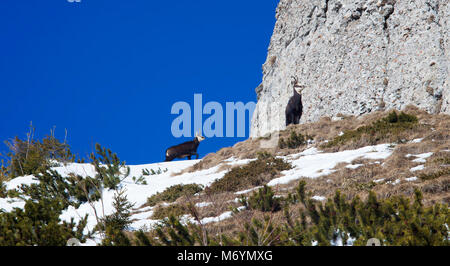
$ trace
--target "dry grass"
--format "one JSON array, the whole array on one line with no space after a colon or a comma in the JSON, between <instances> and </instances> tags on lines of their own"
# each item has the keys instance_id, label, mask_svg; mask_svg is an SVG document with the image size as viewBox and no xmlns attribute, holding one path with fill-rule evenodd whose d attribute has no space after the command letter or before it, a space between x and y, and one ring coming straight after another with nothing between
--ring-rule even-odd
<instances>
[{"instance_id":1,"label":"dry grass","mask_svg":"<svg viewBox=\"0 0 450 266\"><path fill-rule=\"evenodd\" d=\"M413 107L407 107L404 112L417 116L419 120L417 129L404 131L401 136L405 140L396 145L391 156L384 160L378 160L356 159L351 163L364 165L355 169L347 168L345 162L337 165L334 172L329 175L313 179L305 178L307 193L328 198L333 196L337 190L345 194L350 201L356 195L365 201L370 190L374 191L380 199L388 198L398 195L413 197L416 187L423 192L423 203L428 206L437 203L450 204L450 195L449 191L450 181L450 134L450 116L442 114L432 115ZM376 112L357 118L350 116L342 116L340 120L334 122L329 118L322 118L319 122L288 126L286 130L279 132L280 136L286 138L294 131L306 135L312 136L314 144L308 146L322 147L326 140L331 140L343 132L370 124L386 116L390 111ZM195 208L199 219L210 217L216 217L231 209L242 205L235 200L241 196L231 192L217 192L206 189L197 196L185 196L178 199L175 204L194 205L201 202L210 202L208 206ZM186 171L192 172L220 165L220 171L231 170L231 167L222 161L231 157L241 159L256 158L256 154L261 151L260 145L263 138L257 138L238 143L232 147L223 148L216 153L209 154L198 163ZM254 210L247 210L234 214L232 218L216 223L209 223L203 226L213 235L224 233L231 234L243 229L243 225L250 222L254 218L262 219L264 215L269 215L275 222L284 219L283 212L265 213ZM289 193L293 193L299 180L273 187L275 194L286 197ZM338 147L326 148L330 152L340 150L359 148L369 143L364 138L358 141L344 144ZM277 155L286 155L303 151L307 146L301 146L294 149L281 149L277 147L265 150ZM418 157L406 155L415 155L430 152L434 154L423 163L412 161ZM290 205L291 217L297 217L299 205ZM423 170L412 172L410 169L419 165L425 165ZM419 143L410 141L419 138L423 139ZM417 177L416 180L407 181L412 177ZM420 178L420 176L429 176L433 178ZM248 196L253 193L249 191Z\"/></svg>"},{"instance_id":2,"label":"dry grass","mask_svg":"<svg viewBox=\"0 0 450 266\"><path fill-rule=\"evenodd\" d=\"M359 117L340 115L338 120L333 120L328 117L322 117L318 122L295 125L289 125L285 130L278 132L279 138L288 139L293 132L306 136L310 136L313 140L314 146L330 152L345 150L350 149L354 149L373 144L373 142L367 138L362 138L357 141L343 144L335 147L323 148L324 144L338 136L342 132L356 129L370 124L387 116L392 110L387 111L378 111ZM281 149L277 146L272 148L261 149L261 143L266 139L261 137L237 143L232 147L221 148L217 153L211 153L205 156L201 161L181 173L193 172L210 168L222 164L224 160L233 157L237 159L243 159L256 158L256 154L262 150L281 156L300 152L310 146L303 145L294 149ZM446 142L448 139L448 133L450 130L450 120L448 115L443 114L433 115L428 113L413 106L408 106L402 111L408 114L415 115L419 120L418 126L412 130L408 130L396 136L406 142L410 140L418 138L433 139L443 145L450 145ZM383 140L381 142L385 143L387 141Z\"/></svg>"}]
</instances>

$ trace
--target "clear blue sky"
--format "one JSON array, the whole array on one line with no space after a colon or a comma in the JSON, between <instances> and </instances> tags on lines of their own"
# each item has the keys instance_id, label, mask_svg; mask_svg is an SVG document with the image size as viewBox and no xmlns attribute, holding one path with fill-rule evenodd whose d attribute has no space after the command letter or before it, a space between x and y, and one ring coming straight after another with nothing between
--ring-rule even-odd
<instances>
[{"instance_id":1,"label":"clear blue sky","mask_svg":"<svg viewBox=\"0 0 450 266\"><path fill-rule=\"evenodd\" d=\"M189 1L183 0L161 1L139 0L83 0L79 3L71 3L66 0L1 0L0 5L0 141L0 151L7 151L3 141L18 136L25 139L30 121L35 125L38 139L47 134L56 125L56 137L64 139L64 129L68 130L68 140L73 152L85 157L92 149L93 143L99 143L117 153L121 159L130 164L152 163L164 160L164 152L167 147L190 139L174 138L171 134L171 124L176 115L170 114L172 104L178 101L185 101L193 105L194 93L203 93L203 102L218 101L224 105L228 101L256 101L255 89L263 79L261 67L266 58L267 50L275 21L276 0L233 0L221 1L201 0ZM210 138L201 143L198 151L202 157L223 147L230 146L246 138Z\"/></svg>"}]
</instances>

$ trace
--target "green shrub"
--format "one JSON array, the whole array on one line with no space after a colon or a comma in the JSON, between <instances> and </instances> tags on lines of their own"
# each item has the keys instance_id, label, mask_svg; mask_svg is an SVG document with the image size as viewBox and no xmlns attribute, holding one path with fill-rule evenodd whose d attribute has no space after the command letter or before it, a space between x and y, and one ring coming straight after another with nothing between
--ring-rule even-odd
<instances>
[{"instance_id":1,"label":"green shrub","mask_svg":"<svg viewBox=\"0 0 450 266\"><path fill-rule=\"evenodd\" d=\"M102 242L102 246L128 246L132 244L124 232L131 223L131 214L130 210L134 205L129 202L126 196L124 190L118 190L114 195L114 199L113 203L114 211L112 214L102 218L101 223L97 226L100 230L105 232L105 236Z\"/></svg>"},{"instance_id":2,"label":"green shrub","mask_svg":"<svg viewBox=\"0 0 450 266\"><path fill-rule=\"evenodd\" d=\"M7 197L7 191L6 186L1 180L0 183L0 198L4 198Z\"/></svg>"},{"instance_id":3,"label":"green shrub","mask_svg":"<svg viewBox=\"0 0 450 266\"><path fill-rule=\"evenodd\" d=\"M150 239L142 229L138 230L134 233L134 244L137 246L152 246L154 245Z\"/></svg>"},{"instance_id":4,"label":"green shrub","mask_svg":"<svg viewBox=\"0 0 450 266\"><path fill-rule=\"evenodd\" d=\"M141 176L137 178L134 176L133 175L132 179L135 184L140 185L147 185L147 181L145 180L144 176Z\"/></svg>"},{"instance_id":5,"label":"green shrub","mask_svg":"<svg viewBox=\"0 0 450 266\"><path fill-rule=\"evenodd\" d=\"M285 140L284 138L280 138L278 144L279 148L282 149L287 148L294 149L307 144L307 141L312 139L313 138L309 136L305 136L300 133L297 134L295 131L291 131L290 137Z\"/></svg>"},{"instance_id":6,"label":"green shrub","mask_svg":"<svg viewBox=\"0 0 450 266\"><path fill-rule=\"evenodd\" d=\"M101 181L106 188L111 189L116 189L119 183L123 180L128 176L130 172L130 168L125 165L125 162L120 161L116 153L112 153L110 149L102 148L98 143L95 145L97 156L93 153L90 156L91 160L96 172L95 178ZM121 170L125 170L124 172Z\"/></svg>"},{"instance_id":7,"label":"green shrub","mask_svg":"<svg viewBox=\"0 0 450 266\"><path fill-rule=\"evenodd\" d=\"M170 187L163 191L163 192L155 194L148 198L147 203L150 206L155 206L157 203L162 202L167 202L169 203L174 202L179 198L184 195L193 195L202 191L203 189L204 188L200 185L196 184L191 184L183 185L179 184Z\"/></svg>"},{"instance_id":8,"label":"green shrub","mask_svg":"<svg viewBox=\"0 0 450 266\"><path fill-rule=\"evenodd\" d=\"M414 123L418 122L418 120L416 116L404 113L405 112L401 112L400 115L396 115L398 114L394 111L390 112L387 117L383 119L386 123L387 122L391 124L396 123Z\"/></svg>"},{"instance_id":9,"label":"green shrub","mask_svg":"<svg viewBox=\"0 0 450 266\"><path fill-rule=\"evenodd\" d=\"M266 185L262 188L261 188L251 196L249 197L248 202L248 206L252 209L259 210L265 212L275 212L280 210L281 208L280 198L275 198L272 189L268 186Z\"/></svg>"},{"instance_id":10,"label":"green shrub","mask_svg":"<svg viewBox=\"0 0 450 266\"><path fill-rule=\"evenodd\" d=\"M350 185L359 191L369 191L373 189L377 184L377 183L372 181L370 182L355 182Z\"/></svg>"},{"instance_id":11,"label":"green shrub","mask_svg":"<svg viewBox=\"0 0 450 266\"><path fill-rule=\"evenodd\" d=\"M282 232L282 227L278 224L274 223L270 216L266 215L263 220L253 218L250 223L246 222L243 230L239 232L236 240L228 240L227 245L233 244L249 246L274 246L282 244L281 239Z\"/></svg>"},{"instance_id":12,"label":"green shrub","mask_svg":"<svg viewBox=\"0 0 450 266\"><path fill-rule=\"evenodd\" d=\"M9 178L26 175L32 175L36 173L40 170L48 166L53 166L50 160L61 162L72 162L75 160L75 156L71 152L68 144L59 142L59 140L52 136L47 136L41 141L32 140L32 135L29 134L27 140L22 140L17 137L12 141L5 142L9 149L9 151L6 155L8 162L7 171Z\"/></svg>"},{"instance_id":13,"label":"green shrub","mask_svg":"<svg viewBox=\"0 0 450 266\"><path fill-rule=\"evenodd\" d=\"M159 175L168 171L168 169L166 168L164 169L158 168L158 170L156 170L156 171L152 169L148 170L149 169L143 169L142 171L142 175L146 176L153 175Z\"/></svg>"},{"instance_id":14,"label":"green shrub","mask_svg":"<svg viewBox=\"0 0 450 266\"><path fill-rule=\"evenodd\" d=\"M292 169L292 165L281 158L277 158L267 152L263 152L258 154L258 158L245 165L234 168L225 174L223 178L214 181L208 189L214 192L224 192L228 191L232 192L266 184L269 181L277 176L282 171Z\"/></svg>"},{"instance_id":15,"label":"green shrub","mask_svg":"<svg viewBox=\"0 0 450 266\"><path fill-rule=\"evenodd\" d=\"M95 177L88 176L84 177L70 173L67 177L63 177L56 171L51 169L50 166L42 167L34 176L38 179L39 183L28 185L22 185L19 193L28 196L32 199L37 200L41 198L51 198L61 200L67 208L70 204L77 208L81 204L89 201L92 202L99 200L101 197L101 192L104 188L111 189L116 189L119 182L128 176L129 168L126 168L126 172L121 171L124 167L124 163L120 161L116 154L112 154L110 150L103 149L99 144L96 144L97 151L100 155L100 159L96 159L95 155L91 155L93 166L98 170ZM19 196L17 195L9 195L12 196Z\"/></svg>"},{"instance_id":16,"label":"green shrub","mask_svg":"<svg viewBox=\"0 0 450 266\"><path fill-rule=\"evenodd\" d=\"M3 160L1 162L0 171L0 198L4 198L7 196L7 192L5 183L8 179L6 166L5 168Z\"/></svg>"},{"instance_id":17,"label":"green shrub","mask_svg":"<svg viewBox=\"0 0 450 266\"><path fill-rule=\"evenodd\" d=\"M29 196L31 199L38 200L42 198L60 199L66 209L70 205L77 208L79 205L88 201L95 201L101 198L100 192L102 187L101 181L90 177L83 177L76 175L70 175L66 178L62 177L57 171L48 169L47 170L43 169L40 173L36 174L35 176L39 182L35 184L27 185L22 185L18 193L24 195ZM11 195L12 191L11 190L10 197L19 196L17 195Z\"/></svg>"},{"instance_id":18,"label":"green shrub","mask_svg":"<svg viewBox=\"0 0 450 266\"><path fill-rule=\"evenodd\" d=\"M405 131L415 129L418 125L418 120L416 116L401 112L399 116L394 110L385 117L376 121L369 125L360 127L358 129L345 131L343 135L335 137L335 138L322 146L324 148L328 148L338 146L353 141L357 141L364 138L372 145L376 144L380 141L401 141L401 133Z\"/></svg>"},{"instance_id":19,"label":"green shrub","mask_svg":"<svg viewBox=\"0 0 450 266\"><path fill-rule=\"evenodd\" d=\"M196 224L189 223L185 224L181 223L179 219L174 216L169 216L156 225L155 229L149 232L145 233L141 230L135 232L134 236L136 245L141 246L208 246L206 245L215 246L220 244L227 245L230 243L226 235L222 235L220 243L215 239L210 237L208 231Z\"/></svg>"},{"instance_id":20,"label":"green shrub","mask_svg":"<svg viewBox=\"0 0 450 266\"><path fill-rule=\"evenodd\" d=\"M305 182L301 180L297 188L297 193L291 203L303 203L299 209L299 216L296 220L291 217L292 210L285 206L285 222L275 223L265 222L254 218L253 223L259 223L259 228L266 228L272 232L271 236L277 236L273 243L280 245L312 245L314 241L319 245L329 245L336 244L339 238L344 245L366 245L369 238L378 238L383 245L408 245L412 246L443 245L450 245L450 231L447 226L450 221L450 212L446 204L437 204L425 208L422 203L422 193L416 189L413 203L402 195L379 201L374 193L370 191L368 199L362 202L357 196L350 201L346 201L346 196L337 191L334 197L329 199L325 203L314 201L310 195L306 195ZM249 230L248 223L245 229L239 233L240 238L237 242L241 245L254 244L263 245L259 241L264 238L264 231L257 232ZM261 227L261 223L267 225ZM244 239L242 235L248 235ZM266 226L271 225L270 229Z\"/></svg>"},{"instance_id":21,"label":"green shrub","mask_svg":"<svg viewBox=\"0 0 450 266\"><path fill-rule=\"evenodd\" d=\"M152 217L154 219L163 219L167 217L173 216L176 217L189 213L189 209L186 207L182 205L178 204L170 204L172 205L162 206L158 206L154 211Z\"/></svg>"},{"instance_id":22,"label":"green shrub","mask_svg":"<svg viewBox=\"0 0 450 266\"><path fill-rule=\"evenodd\" d=\"M77 225L72 221L69 223L60 221L59 217L64 209L65 204L58 199L50 199L46 198L38 201L27 200L24 209L15 208L12 212L0 212L0 246L65 246L67 242L70 238L77 238L84 243L86 236L82 234L87 222L87 214Z\"/></svg>"},{"instance_id":23,"label":"green shrub","mask_svg":"<svg viewBox=\"0 0 450 266\"><path fill-rule=\"evenodd\" d=\"M200 239L200 233L201 231L199 227L195 225L189 225L185 226L181 224L181 222L172 215L167 218L169 219L164 219L162 224L159 225L156 230L156 235L158 236L157 241L158 245L171 246L194 246L196 243L199 244L201 243Z\"/></svg>"},{"instance_id":24,"label":"green shrub","mask_svg":"<svg viewBox=\"0 0 450 266\"><path fill-rule=\"evenodd\" d=\"M310 193L306 193L306 183L302 180L297 187L296 195L292 197L292 204L302 204L294 206L300 211L295 219L292 215L292 208L285 204L284 215L284 220L267 215L262 219L253 217L251 222L245 222L243 228L235 232L219 233L212 236L208 230L202 230L201 226L190 224L185 226L174 216L170 216L155 230L148 233L158 237L151 241L145 234L141 234L137 242L141 245L149 244L162 245L254 245L258 246L269 245L292 245L309 246L315 243L319 245L334 245L340 239L344 245L365 245L370 238L378 238L384 246L408 245L412 246L441 245L450 245L449 238L450 231L447 226L450 222L450 212L446 204L438 204L428 207L423 207L421 191L416 190L414 200L400 196L379 200L372 191L364 202L357 197L349 201L346 196L338 192L324 203L313 200Z\"/></svg>"},{"instance_id":25,"label":"green shrub","mask_svg":"<svg viewBox=\"0 0 450 266\"><path fill-rule=\"evenodd\" d=\"M381 240L383 245L449 245L448 235L450 231L446 226L450 221L448 206L437 204L427 208L422 205L422 193L416 189L414 202L410 203L409 199L402 197L394 197L383 200L378 200L374 192L370 192L367 200L363 202L357 197L348 203L345 196L338 192L324 204L306 200L304 217L309 217L312 223L308 230L312 237L321 245L329 245L340 237L346 245L351 237L355 239L354 245L365 245L370 238L377 238Z\"/></svg>"}]
</instances>

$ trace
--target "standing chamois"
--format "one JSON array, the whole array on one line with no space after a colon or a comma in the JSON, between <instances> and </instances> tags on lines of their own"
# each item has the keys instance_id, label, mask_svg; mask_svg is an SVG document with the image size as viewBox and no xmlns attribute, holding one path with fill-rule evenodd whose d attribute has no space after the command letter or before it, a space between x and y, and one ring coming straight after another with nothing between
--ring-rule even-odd
<instances>
[{"instance_id":1,"label":"standing chamois","mask_svg":"<svg viewBox=\"0 0 450 266\"><path fill-rule=\"evenodd\" d=\"M166 157L165 161L171 161L175 159L176 158L183 158L187 157L190 161L191 160L191 156L196 155L196 159L200 158L198 152L197 154L197 149L201 141L203 141L205 138L196 132L194 140L185 142L178 145L174 146L171 147L166 150Z\"/></svg>"},{"instance_id":2,"label":"standing chamois","mask_svg":"<svg viewBox=\"0 0 450 266\"><path fill-rule=\"evenodd\" d=\"M290 124L299 124L300 119L302 115L302 108L303 110L302 102L302 98L301 94L304 87L303 85L298 84L298 81L296 77L292 77L294 81L290 82L293 87L293 92L294 94L289 100L285 110L286 122L286 127Z\"/></svg>"}]
</instances>

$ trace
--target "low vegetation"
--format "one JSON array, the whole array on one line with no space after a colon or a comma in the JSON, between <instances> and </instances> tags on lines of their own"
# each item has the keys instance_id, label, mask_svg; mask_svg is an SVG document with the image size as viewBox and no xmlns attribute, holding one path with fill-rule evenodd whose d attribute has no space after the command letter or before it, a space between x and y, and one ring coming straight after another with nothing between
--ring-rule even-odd
<instances>
[{"instance_id":1,"label":"low vegetation","mask_svg":"<svg viewBox=\"0 0 450 266\"><path fill-rule=\"evenodd\" d=\"M353 142L364 141L364 144L372 145L380 143L381 141L386 142L400 142L404 141L404 137L403 132L413 130L419 126L417 117L403 112L399 114L394 110L385 117L374 122L369 125L357 127L357 129L344 131L342 135L336 137L332 140L321 146L324 148L329 148L339 146Z\"/></svg>"},{"instance_id":2,"label":"low vegetation","mask_svg":"<svg viewBox=\"0 0 450 266\"><path fill-rule=\"evenodd\" d=\"M59 217L64 209L65 204L60 199L53 199L45 198L38 201L27 200L24 209L17 208L10 212L0 212L0 246L65 246L69 238L76 238L83 242L85 241L87 236L83 232L87 222L87 215L77 224L73 222L61 222Z\"/></svg>"},{"instance_id":3,"label":"low vegetation","mask_svg":"<svg viewBox=\"0 0 450 266\"><path fill-rule=\"evenodd\" d=\"M130 203L125 195L124 196L125 190L119 190L115 192L113 204L114 212L109 215L102 218L100 224L99 222L97 226L97 230L104 233L104 237L102 241L102 246L127 246L131 245L130 239L126 236L125 231L131 223L131 209L135 205Z\"/></svg>"},{"instance_id":4,"label":"low vegetation","mask_svg":"<svg viewBox=\"0 0 450 266\"><path fill-rule=\"evenodd\" d=\"M278 147L281 149L289 148L290 149L294 149L307 144L309 139L310 140L314 139L310 136L306 136L300 133L296 133L295 131L291 131L290 137L286 138L280 137L278 144Z\"/></svg>"},{"instance_id":5,"label":"low vegetation","mask_svg":"<svg viewBox=\"0 0 450 266\"><path fill-rule=\"evenodd\" d=\"M163 219L167 217L173 216L176 217L189 213L189 211L187 207L181 204L172 204L168 205L161 205L155 208L154 213L153 211L152 219L158 220L159 219Z\"/></svg>"},{"instance_id":6,"label":"low vegetation","mask_svg":"<svg viewBox=\"0 0 450 266\"><path fill-rule=\"evenodd\" d=\"M142 175L145 176L155 175L159 175L168 171L168 169L167 168L163 169L159 168L155 171L154 169L147 170L149 169L143 169L142 171Z\"/></svg>"},{"instance_id":7,"label":"low vegetation","mask_svg":"<svg viewBox=\"0 0 450 266\"><path fill-rule=\"evenodd\" d=\"M446 168L441 169L434 172L428 173L423 173L419 174L419 178L422 180L426 181L427 180L431 180L439 178L443 176L449 176L450 174L450 167L446 167Z\"/></svg>"},{"instance_id":8,"label":"low vegetation","mask_svg":"<svg viewBox=\"0 0 450 266\"><path fill-rule=\"evenodd\" d=\"M137 231L134 235L134 241L137 246L192 246L198 243L202 243L202 239L200 237L202 234L201 228L195 225L190 224L188 225L183 225L178 219L171 215L169 218L163 220L161 224L157 225L157 228L150 233L146 233L142 231ZM148 236L150 234L155 237L149 238Z\"/></svg>"},{"instance_id":9,"label":"low vegetation","mask_svg":"<svg viewBox=\"0 0 450 266\"><path fill-rule=\"evenodd\" d=\"M426 168L427 170L421 172L418 176L420 179L424 181L437 179L445 176L450 177L450 156L449 152L439 152L435 154L426 162Z\"/></svg>"},{"instance_id":10,"label":"low vegetation","mask_svg":"<svg viewBox=\"0 0 450 266\"><path fill-rule=\"evenodd\" d=\"M0 168L0 198L4 198L7 196L7 192L5 183L8 179L7 170L5 166L4 167L4 163L2 160Z\"/></svg>"},{"instance_id":11,"label":"low vegetation","mask_svg":"<svg viewBox=\"0 0 450 266\"><path fill-rule=\"evenodd\" d=\"M260 152L256 160L252 161L246 165L237 167L232 169L224 175L224 177L212 183L210 187L206 188L215 193L226 192L235 192L241 190L263 185L278 175L281 171L288 170L292 168L291 164L280 158L275 157L269 153L265 152Z\"/></svg>"},{"instance_id":12,"label":"low vegetation","mask_svg":"<svg viewBox=\"0 0 450 266\"><path fill-rule=\"evenodd\" d=\"M440 203L426 208L422 203L422 193L416 189L414 200L403 197L394 197L380 201L373 192L369 193L369 197L363 201L358 197L348 201L346 196L337 191L334 196L323 203L315 201L306 192L305 181L300 181L295 194L290 196L284 207L284 218L276 219L269 215L265 215L261 218L253 217L250 222L245 222L241 230L234 234L213 235L199 225L193 224L183 225L175 216L171 216L157 229L147 233L139 232L135 233L135 243L139 245L280 245L298 245L302 246L343 244L344 245L365 245L370 238L377 238L381 240L382 245L390 246L405 245L450 245L448 236L449 230L446 225L450 222L449 207ZM299 215L292 217L293 209L297 209Z\"/></svg>"},{"instance_id":13,"label":"low vegetation","mask_svg":"<svg viewBox=\"0 0 450 266\"><path fill-rule=\"evenodd\" d=\"M154 195L148 198L147 202L148 206L154 206L159 203L161 202L165 202L170 203L174 202L179 198L187 194L189 195L193 195L202 191L203 187L202 186L197 184L192 184L182 185L178 184L180 185L175 185L168 188L162 192Z\"/></svg>"},{"instance_id":14,"label":"low vegetation","mask_svg":"<svg viewBox=\"0 0 450 266\"><path fill-rule=\"evenodd\" d=\"M373 189L377 184L373 181L369 181L371 182L353 182L350 184L352 187L358 191L369 191Z\"/></svg>"},{"instance_id":15,"label":"low vegetation","mask_svg":"<svg viewBox=\"0 0 450 266\"><path fill-rule=\"evenodd\" d=\"M3 155L8 159L7 167L4 167L2 162L2 173L0 174L3 178L7 175L10 179L19 176L30 175L34 174L47 167L52 166L57 162L63 163L68 162L75 162L75 156L71 152L68 144L60 141L52 135L44 137L42 140L36 140L33 138L34 134L34 128L30 125L30 131L27 135L27 139L23 140L17 137L10 141L5 142L10 151Z\"/></svg>"},{"instance_id":16,"label":"low vegetation","mask_svg":"<svg viewBox=\"0 0 450 266\"><path fill-rule=\"evenodd\" d=\"M281 208L281 202L279 198L275 197L274 193L270 187L265 185L263 188L261 188L251 196L249 197L248 202L245 202L245 205L249 205L247 206L252 209L257 210L264 212L275 212L280 210Z\"/></svg>"},{"instance_id":17,"label":"low vegetation","mask_svg":"<svg viewBox=\"0 0 450 266\"><path fill-rule=\"evenodd\" d=\"M47 136L41 141L34 141L30 132L25 141L18 138L11 142L7 143L10 150L7 154L8 161L7 165L1 167L0 182L0 197L19 197L26 200L24 210L17 208L9 212L0 211L0 245L55 246L64 246L69 238L75 238L83 242L95 232L100 233L103 237L105 245L129 245L129 240L123 233L129 223L129 216L131 205L118 187L119 183L129 175L129 168L111 151L96 144L96 152L90 155L91 165L96 169L96 175L83 177L73 174L63 177L56 171L51 168L69 161L73 162L75 158L71 153L67 144L62 143L52 136ZM82 217L79 223L62 221L59 218L63 211L72 206L76 208L86 202L92 203L101 199L102 193L106 189L115 190L114 204L115 212L108 216L100 217L96 211L97 227L91 232L85 232L88 216ZM3 182L14 178L19 175L27 175L32 173L39 182L28 185L23 185L18 189L6 191Z\"/></svg>"},{"instance_id":18,"label":"low vegetation","mask_svg":"<svg viewBox=\"0 0 450 266\"><path fill-rule=\"evenodd\" d=\"M101 234L103 246L152 245L262 245L366 245L368 238L379 238L383 245L449 245L449 196L450 174L448 144L448 118L415 112L395 112L371 114L368 120L344 118L340 121L323 120L307 125L298 125L282 133L278 146L261 153L259 143L249 141L221 151L202 167L208 167L229 157L241 158L239 152L252 159L257 153L257 159L228 171L222 179L217 180L205 189L197 184L175 185L149 198L145 206L154 206L152 219L162 219L156 227L130 232L132 206L124 195L119 183L129 175L129 169L115 154L99 145L88 159L97 172L95 176L84 177L73 174L63 177L51 168L66 162L75 161L68 145L49 136L47 140L33 141L31 136L26 140L16 140L9 142L10 151L6 157L8 161L0 163L0 197L20 197L26 199L25 208L8 212L0 211L0 245L65 245L68 238L76 238L83 242L96 233ZM383 160L359 158L350 163L358 168L347 168L348 163L337 165L331 174L319 178L272 187L266 186L269 181L279 176L281 171L292 169L292 164L274 155L289 155L293 149L301 150L310 138L307 133L314 132L314 146L332 150L339 150L382 143L396 142L391 156ZM101 202L103 190L115 190L114 213L103 217L97 212L97 227L86 233L87 215L78 222L63 222L59 218L62 212L71 206L77 207L84 203ZM40 184L23 185L20 189L6 191L5 182L27 173L35 175ZM203 218L214 217L231 210L233 214L231 218L218 222L203 224L181 221L183 215L189 215L198 222ZM132 179L135 184L144 184L146 176L164 173L167 169L144 169L141 177ZM423 170L409 171L419 163L414 156L430 152L431 156L419 162L425 166ZM257 191L244 193L239 203L234 192L250 189L261 186Z\"/></svg>"}]
</instances>

